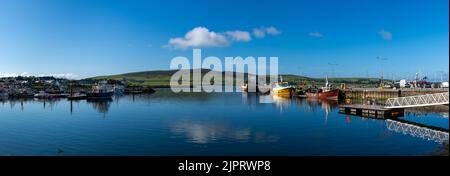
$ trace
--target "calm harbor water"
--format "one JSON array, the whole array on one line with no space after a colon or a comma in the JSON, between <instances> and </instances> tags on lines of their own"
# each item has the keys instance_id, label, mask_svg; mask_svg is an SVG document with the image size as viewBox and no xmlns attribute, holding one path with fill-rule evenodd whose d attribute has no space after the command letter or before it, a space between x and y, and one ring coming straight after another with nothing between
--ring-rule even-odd
<instances>
[{"instance_id":1,"label":"calm harbor water","mask_svg":"<svg viewBox=\"0 0 450 176\"><path fill-rule=\"evenodd\" d=\"M295 98L290 99L252 94L232 93L191 93L175 94L167 90L158 90L155 94L116 97L111 101L90 102L85 100L71 102L65 99L50 101L31 100L25 101L0 100L0 155L60 155L64 156L79 155L309 155L427 155L441 147L441 143L421 137L403 133L390 129L386 121L339 114L338 102L325 102ZM403 119L448 129L448 114L428 112L426 113L407 113Z\"/></svg>"}]
</instances>

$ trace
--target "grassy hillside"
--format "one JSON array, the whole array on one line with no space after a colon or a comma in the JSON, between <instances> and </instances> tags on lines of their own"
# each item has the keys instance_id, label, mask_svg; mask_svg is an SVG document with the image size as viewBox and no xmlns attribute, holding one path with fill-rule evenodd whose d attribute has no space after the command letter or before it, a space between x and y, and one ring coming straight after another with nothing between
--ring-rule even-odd
<instances>
[{"instance_id":1,"label":"grassy hillside","mask_svg":"<svg viewBox=\"0 0 450 176\"><path fill-rule=\"evenodd\" d=\"M168 70L166 71L149 71L137 72L105 76L101 76L90 78L88 79L99 80L109 80L109 79L121 81L125 80L129 83L139 85L151 86L160 87L164 87L169 86L171 75L172 75L177 71Z\"/></svg>"},{"instance_id":2,"label":"grassy hillside","mask_svg":"<svg viewBox=\"0 0 450 176\"><path fill-rule=\"evenodd\" d=\"M166 70L162 71L148 71L128 73L115 75L101 76L90 78L87 79L98 80L116 80L121 81L126 80L129 84L136 85L158 87L168 87L172 75L178 71L175 70ZM345 83L349 86L368 87L376 87L380 83L380 79L376 78L329 78L329 82L338 85L341 83ZM308 85L314 84L320 85L324 84L325 80L324 78L311 78L297 75L289 74L284 74L280 76L282 76L283 80L295 85L296 84L306 83ZM202 77L211 70L201 69ZM224 76L222 81L225 81L225 74L223 71L222 75ZM228 82L223 84L229 85L234 83ZM247 74L244 74L244 77L247 78ZM192 73L191 75L191 83L192 81ZM235 73L238 74L243 74L241 73ZM233 76L236 77L236 75Z\"/></svg>"}]
</instances>

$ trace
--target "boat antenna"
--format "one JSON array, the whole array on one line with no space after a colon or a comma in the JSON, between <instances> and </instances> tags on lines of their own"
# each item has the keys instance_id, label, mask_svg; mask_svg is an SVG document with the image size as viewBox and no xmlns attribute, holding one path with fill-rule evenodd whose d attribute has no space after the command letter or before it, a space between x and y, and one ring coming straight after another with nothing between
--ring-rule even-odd
<instances>
[{"instance_id":1,"label":"boat antenna","mask_svg":"<svg viewBox=\"0 0 450 176\"><path fill-rule=\"evenodd\" d=\"M328 75L326 75L326 80L325 87L328 87L329 84L328 79Z\"/></svg>"}]
</instances>

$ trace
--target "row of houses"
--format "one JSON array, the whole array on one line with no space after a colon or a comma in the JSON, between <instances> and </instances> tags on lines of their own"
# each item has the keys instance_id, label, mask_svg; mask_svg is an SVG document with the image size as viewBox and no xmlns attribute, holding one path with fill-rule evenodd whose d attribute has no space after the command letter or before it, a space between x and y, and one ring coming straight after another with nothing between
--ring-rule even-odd
<instances>
[{"instance_id":1,"label":"row of houses","mask_svg":"<svg viewBox=\"0 0 450 176\"><path fill-rule=\"evenodd\" d=\"M70 81L66 79L50 77L24 77L18 76L20 77L8 77L0 78L0 97L26 98L35 96L33 95L39 92L42 91L49 93L65 93L67 89L68 84Z\"/></svg>"},{"instance_id":2,"label":"row of houses","mask_svg":"<svg viewBox=\"0 0 450 176\"><path fill-rule=\"evenodd\" d=\"M6 77L0 78L0 99L11 98L32 98L41 95L50 95L52 97L56 97L67 96L78 93L85 94L88 92L92 92L101 85L101 87L108 89L108 91L113 92L117 94L122 94L126 92L131 93L145 93L154 91L150 88L134 87L128 87L128 89L125 89L127 83L125 80L121 81L115 80L94 80L90 79L78 80L70 80L62 78L48 77L20 77ZM50 97L50 96L42 96L45 97Z\"/></svg>"}]
</instances>

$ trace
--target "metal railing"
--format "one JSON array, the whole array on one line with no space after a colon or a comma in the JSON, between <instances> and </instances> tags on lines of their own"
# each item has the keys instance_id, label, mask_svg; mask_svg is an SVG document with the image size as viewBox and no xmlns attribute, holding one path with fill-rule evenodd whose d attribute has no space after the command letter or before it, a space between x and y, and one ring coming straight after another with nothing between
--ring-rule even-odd
<instances>
[{"instance_id":1,"label":"metal railing","mask_svg":"<svg viewBox=\"0 0 450 176\"><path fill-rule=\"evenodd\" d=\"M399 108L418 107L425 106L440 105L449 104L449 92L444 92L446 93L424 94L426 95L409 96L405 97L391 98L386 101L385 108Z\"/></svg>"}]
</instances>

